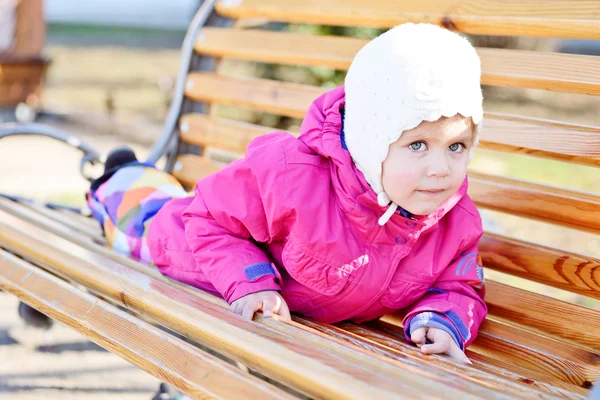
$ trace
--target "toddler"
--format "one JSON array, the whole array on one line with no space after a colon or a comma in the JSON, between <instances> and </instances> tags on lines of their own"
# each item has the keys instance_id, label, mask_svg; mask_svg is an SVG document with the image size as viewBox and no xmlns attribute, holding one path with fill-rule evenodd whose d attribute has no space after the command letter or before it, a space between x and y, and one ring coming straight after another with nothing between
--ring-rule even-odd
<instances>
[{"instance_id":1,"label":"toddler","mask_svg":"<svg viewBox=\"0 0 600 400\"><path fill-rule=\"evenodd\" d=\"M257 311L290 319L290 311L325 322L373 320L393 311L404 310L406 336L427 354L444 353L468 363L463 350L473 341L488 310L483 300L485 290L478 243L483 231L480 217L467 192L467 167L476 145L483 115L479 57L467 40L447 30L428 24L402 24L374 39L358 52L347 74L345 85L318 97L305 115L299 139L280 131L253 140L244 158L197 182L194 194L189 196L173 177L137 160L133 154L123 149L111 155L105 175L93 184L87 200L114 248L139 260L156 265L163 274L225 298L233 312L250 319Z\"/></svg>"}]
</instances>

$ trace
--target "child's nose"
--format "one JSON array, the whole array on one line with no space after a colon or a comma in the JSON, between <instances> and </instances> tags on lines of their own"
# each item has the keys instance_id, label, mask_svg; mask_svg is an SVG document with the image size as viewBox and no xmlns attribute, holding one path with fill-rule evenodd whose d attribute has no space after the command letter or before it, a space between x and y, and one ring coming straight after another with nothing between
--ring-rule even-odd
<instances>
[{"instance_id":1,"label":"child's nose","mask_svg":"<svg viewBox=\"0 0 600 400\"><path fill-rule=\"evenodd\" d=\"M442 156L435 156L430 158L430 162L428 166L428 176L434 177L442 177L450 175L450 168L449 163L446 157Z\"/></svg>"}]
</instances>

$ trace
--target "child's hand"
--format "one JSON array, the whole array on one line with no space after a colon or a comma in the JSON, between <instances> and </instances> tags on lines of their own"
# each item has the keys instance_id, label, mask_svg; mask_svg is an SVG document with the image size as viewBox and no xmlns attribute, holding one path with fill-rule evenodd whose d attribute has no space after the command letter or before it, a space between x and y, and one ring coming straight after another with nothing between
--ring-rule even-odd
<instances>
[{"instance_id":1,"label":"child's hand","mask_svg":"<svg viewBox=\"0 0 600 400\"><path fill-rule=\"evenodd\" d=\"M414 341L421 350L423 354L437 354L444 353L462 362L472 364L465 354L458 346L449 334L443 330L430 327L422 327L413 331L411 335L411 340ZM426 339L428 339L432 344L426 344Z\"/></svg>"},{"instance_id":2,"label":"child's hand","mask_svg":"<svg viewBox=\"0 0 600 400\"><path fill-rule=\"evenodd\" d=\"M240 298L233 302L230 306L229 310L251 321L256 311L262 310L265 317L271 317L274 313L286 319L291 319L290 311L285 301L277 291L263 291L261 292L253 293Z\"/></svg>"}]
</instances>

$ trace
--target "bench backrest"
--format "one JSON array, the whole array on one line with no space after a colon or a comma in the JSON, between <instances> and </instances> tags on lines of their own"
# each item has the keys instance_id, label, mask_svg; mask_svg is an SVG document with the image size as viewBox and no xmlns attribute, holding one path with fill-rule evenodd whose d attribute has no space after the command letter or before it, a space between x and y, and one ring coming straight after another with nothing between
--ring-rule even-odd
<instances>
[{"instance_id":1,"label":"bench backrest","mask_svg":"<svg viewBox=\"0 0 600 400\"><path fill-rule=\"evenodd\" d=\"M195 181L221 168L224 160L240 157L252 138L274 131L273 125L296 134L300 121L313 99L329 89L315 85L314 75L307 74L305 67L319 67L318 72L340 82L354 55L368 39L333 35L349 31L338 27L370 27L356 32L372 37L381 30L406 22L432 22L462 33L478 35L532 36L550 38L600 39L600 5L593 1L499 1L322 0L318 2L295 0L221 0L196 40L194 67L187 77L185 92L186 99L179 121L180 142L178 155L171 164L173 174L190 188ZM576 301L597 308L600 297L600 209L600 195L576 190L567 184L584 174L598 182L600 161L600 127L540 119L521 115L487 112L481 145L483 151L470 174L469 193L480 209L495 211L488 217L502 226L501 233L486 232L480 247L485 265L495 280L488 280L488 301L491 320L517 324L596 351L600 348L600 312L590 309L581 314L557 315L551 307L558 303L538 294L540 290L533 282L584 296ZM483 85L546 90L566 93L570 96L600 94L600 57L522 50L478 48L482 63ZM492 160L498 160L498 152L503 152L514 168L496 175L490 174ZM310 34L318 31L312 24L328 25L329 36ZM273 78L266 80L242 75L258 71ZM516 290L497 281L523 286L533 291ZM562 177L563 186L550 185L551 178ZM570 237L576 237L570 251L565 248ZM537 225L531 221L541 221L549 224ZM507 275L526 279L516 281Z\"/></svg>"}]
</instances>

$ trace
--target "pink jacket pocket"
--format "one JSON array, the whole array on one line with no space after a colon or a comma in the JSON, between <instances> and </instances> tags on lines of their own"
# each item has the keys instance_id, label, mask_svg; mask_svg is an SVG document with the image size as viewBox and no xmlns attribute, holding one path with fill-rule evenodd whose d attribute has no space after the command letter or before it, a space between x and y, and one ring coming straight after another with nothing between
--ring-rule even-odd
<instances>
[{"instance_id":1,"label":"pink jacket pocket","mask_svg":"<svg viewBox=\"0 0 600 400\"><path fill-rule=\"evenodd\" d=\"M319 259L318 255L312 255L302 249L295 243L289 240L284 247L282 254L282 262L285 269L292 278L303 285L323 295L332 296L341 292L347 284L350 275L340 268Z\"/></svg>"}]
</instances>

